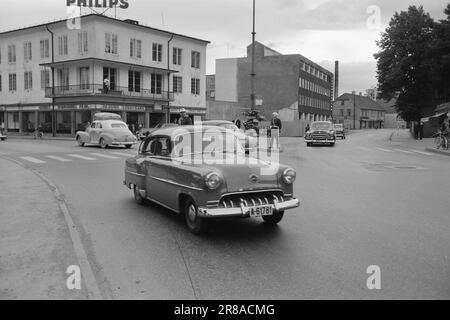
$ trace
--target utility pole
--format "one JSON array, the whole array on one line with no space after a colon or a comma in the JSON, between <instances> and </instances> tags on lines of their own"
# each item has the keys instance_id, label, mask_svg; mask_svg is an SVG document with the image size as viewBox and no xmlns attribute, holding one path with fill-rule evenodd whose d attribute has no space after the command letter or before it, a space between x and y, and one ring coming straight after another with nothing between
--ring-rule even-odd
<instances>
[{"instance_id":1,"label":"utility pole","mask_svg":"<svg viewBox=\"0 0 450 320\"><path fill-rule=\"evenodd\" d=\"M353 128L355 131L356 127L356 94L357 93L353 92L353 108L354 106L353 111Z\"/></svg>"},{"instance_id":2,"label":"utility pole","mask_svg":"<svg viewBox=\"0 0 450 320\"><path fill-rule=\"evenodd\" d=\"M255 75L256 77L255 70L255 34L256 36L255 27L255 0L253 0L253 21L252 42L252 55L251 60L252 58L251 73L251 110L254 111L256 102L255 101Z\"/></svg>"}]
</instances>

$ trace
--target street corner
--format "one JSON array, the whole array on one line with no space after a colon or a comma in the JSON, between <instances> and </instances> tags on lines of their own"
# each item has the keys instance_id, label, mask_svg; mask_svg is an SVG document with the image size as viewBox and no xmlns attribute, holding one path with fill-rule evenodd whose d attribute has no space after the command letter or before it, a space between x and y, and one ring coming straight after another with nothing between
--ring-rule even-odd
<instances>
[{"instance_id":1,"label":"street corner","mask_svg":"<svg viewBox=\"0 0 450 320\"><path fill-rule=\"evenodd\" d=\"M46 183L32 172L11 161L0 158L0 201L1 205L0 216L0 267L2 271L0 275L0 299L83 299L87 297L85 290L70 290L67 285L68 274L66 273L69 266L78 264L77 259L67 225L54 195Z\"/></svg>"}]
</instances>

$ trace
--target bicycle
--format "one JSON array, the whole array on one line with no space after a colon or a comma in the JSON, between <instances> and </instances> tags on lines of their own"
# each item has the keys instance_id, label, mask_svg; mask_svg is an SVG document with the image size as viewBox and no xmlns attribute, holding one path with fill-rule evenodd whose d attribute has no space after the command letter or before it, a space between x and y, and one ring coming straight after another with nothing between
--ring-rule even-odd
<instances>
[{"instance_id":1,"label":"bicycle","mask_svg":"<svg viewBox=\"0 0 450 320\"><path fill-rule=\"evenodd\" d=\"M43 134L42 130L36 129L34 133L34 139L41 139L43 138Z\"/></svg>"},{"instance_id":2,"label":"bicycle","mask_svg":"<svg viewBox=\"0 0 450 320\"><path fill-rule=\"evenodd\" d=\"M434 144L437 149L441 149L440 148L448 150L449 148L449 143L448 139L445 134L441 131L439 130L432 136L436 139L434 139Z\"/></svg>"}]
</instances>

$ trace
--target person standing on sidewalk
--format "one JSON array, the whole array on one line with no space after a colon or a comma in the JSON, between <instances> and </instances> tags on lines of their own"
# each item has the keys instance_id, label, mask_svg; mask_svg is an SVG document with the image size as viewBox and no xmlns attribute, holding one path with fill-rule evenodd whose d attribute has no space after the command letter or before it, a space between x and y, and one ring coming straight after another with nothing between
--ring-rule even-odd
<instances>
[{"instance_id":1,"label":"person standing on sidewalk","mask_svg":"<svg viewBox=\"0 0 450 320\"><path fill-rule=\"evenodd\" d=\"M0 135L4 135L4 128L5 130L4 122L2 122L0 126Z\"/></svg>"},{"instance_id":2,"label":"person standing on sidewalk","mask_svg":"<svg viewBox=\"0 0 450 320\"><path fill-rule=\"evenodd\" d=\"M282 127L282 123L280 119L278 118L279 114L277 112L273 112L272 115L273 117L270 124L270 132L271 142L270 146L273 147L274 145L275 140L276 142L276 147L280 149L281 149L281 147L279 141L279 135Z\"/></svg>"},{"instance_id":3,"label":"person standing on sidewalk","mask_svg":"<svg viewBox=\"0 0 450 320\"><path fill-rule=\"evenodd\" d=\"M422 121L419 121L419 127L418 136L419 140L422 140L423 139L424 129L424 125Z\"/></svg>"},{"instance_id":4,"label":"person standing on sidewalk","mask_svg":"<svg viewBox=\"0 0 450 320\"><path fill-rule=\"evenodd\" d=\"M182 108L180 111L179 125L181 126L186 125L192 125L192 119L187 115L186 110L187 109Z\"/></svg>"}]
</instances>

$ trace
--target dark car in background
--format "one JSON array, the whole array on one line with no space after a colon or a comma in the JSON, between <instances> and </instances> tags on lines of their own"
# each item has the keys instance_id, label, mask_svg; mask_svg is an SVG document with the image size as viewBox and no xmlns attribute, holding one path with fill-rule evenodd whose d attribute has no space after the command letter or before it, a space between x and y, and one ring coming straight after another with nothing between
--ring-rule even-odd
<instances>
[{"instance_id":1,"label":"dark car in background","mask_svg":"<svg viewBox=\"0 0 450 320\"><path fill-rule=\"evenodd\" d=\"M334 124L334 129L336 137L338 137L342 139L346 139L345 130L345 129L343 124Z\"/></svg>"},{"instance_id":2,"label":"dark car in background","mask_svg":"<svg viewBox=\"0 0 450 320\"><path fill-rule=\"evenodd\" d=\"M317 121L310 124L310 129L305 135L305 140L308 146L316 144L322 144L334 146L336 141L336 137L333 123L329 121Z\"/></svg>"},{"instance_id":3,"label":"dark car in background","mask_svg":"<svg viewBox=\"0 0 450 320\"><path fill-rule=\"evenodd\" d=\"M150 128L142 128L137 131L136 135L138 139L143 140L150 134L156 130L164 128L173 127L179 126L177 125L179 124L169 123L160 123L155 126L156 127Z\"/></svg>"}]
</instances>

